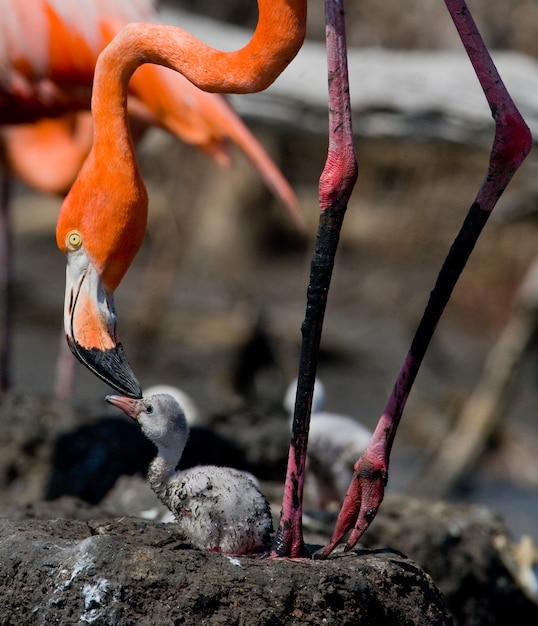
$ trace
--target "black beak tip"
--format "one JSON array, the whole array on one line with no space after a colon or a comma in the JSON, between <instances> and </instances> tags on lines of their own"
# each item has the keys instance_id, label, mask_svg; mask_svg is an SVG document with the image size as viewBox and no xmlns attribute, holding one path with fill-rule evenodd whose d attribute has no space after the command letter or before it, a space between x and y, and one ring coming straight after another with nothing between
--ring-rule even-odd
<instances>
[{"instance_id":1,"label":"black beak tip","mask_svg":"<svg viewBox=\"0 0 538 626\"><path fill-rule=\"evenodd\" d=\"M89 349L83 347L69 337L67 337L68 343L71 350L80 362L87 367L96 375L114 389L124 395L136 399L142 398L142 389L127 360L122 344L118 343L115 348L109 349L103 351L95 348Z\"/></svg>"}]
</instances>

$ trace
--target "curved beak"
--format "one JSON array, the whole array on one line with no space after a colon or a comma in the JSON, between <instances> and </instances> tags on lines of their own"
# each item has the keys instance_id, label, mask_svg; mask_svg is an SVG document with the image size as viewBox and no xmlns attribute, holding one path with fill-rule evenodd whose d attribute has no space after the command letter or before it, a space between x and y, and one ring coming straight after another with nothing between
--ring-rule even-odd
<instances>
[{"instance_id":1,"label":"curved beak","mask_svg":"<svg viewBox=\"0 0 538 626\"><path fill-rule=\"evenodd\" d=\"M128 362L122 345L118 340L116 333L116 317L113 293L106 288L99 274L82 248L67 254L66 286L64 312L64 324L68 345L75 356L96 375L116 390L125 395L134 398L142 398L142 389Z\"/></svg>"}]
</instances>

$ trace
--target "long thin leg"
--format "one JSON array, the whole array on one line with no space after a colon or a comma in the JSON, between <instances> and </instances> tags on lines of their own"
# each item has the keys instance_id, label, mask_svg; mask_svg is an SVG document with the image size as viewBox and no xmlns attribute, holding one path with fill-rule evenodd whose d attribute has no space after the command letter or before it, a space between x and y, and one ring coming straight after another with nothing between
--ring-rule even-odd
<instances>
[{"instance_id":1,"label":"long thin leg","mask_svg":"<svg viewBox=\"0 0 538 626\"><path fill-rule=\"evenodd\" d=\"M327 160L319 184L320 219L307 294L306 316L302 326L302 343L296 399L283 502L280 522L272 552L273 556L301 557L308 554L303 543L302 526L302 503L309 423L323 321L338 241L348 201L357 178L358 171L353 142L349 93L343 0L325 0L329 91L329 144Z\"/></svg>"},{"instance_id":2,"label":"long thin leg","mask_svg":"<svg viewBox=\"0 0 538 626\"><path fill-rule=\"evenodd\" d=\"M370 444L355 465L355 472L340 512L331 541L317 556L326 558L349 530L353 529L346 544L347 551L352 548L374 519L383 497L388 474L389 456L397 428L410 391L425 353L442 312L485 224L498 199L532 147L532 135L502 81L464 0L444 0L489 103L495 123L495 134L487 174L442 267L411 346L384 412L379 421Z\"/></svg>"},{"instance_id":3,"label":"long thin leg","mask_svg":"<svg viewBox=\"0 0 538 626\"><path fill-rule=\"evenodd\" d=\"M11 310L11 287L12 273L11 228L9 209L11 190L11 177L7 168L2 167L0 162L0 394L6 391L9 387L10 326Z\"/></svg>"}]
</instances>

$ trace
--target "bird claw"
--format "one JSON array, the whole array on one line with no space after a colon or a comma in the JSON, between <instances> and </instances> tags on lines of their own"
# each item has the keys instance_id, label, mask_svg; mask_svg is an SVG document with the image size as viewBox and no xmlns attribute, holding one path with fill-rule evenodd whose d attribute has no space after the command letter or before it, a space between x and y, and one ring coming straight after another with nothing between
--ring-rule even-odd
<instances>
[{"instance_id":1,"label":"bird claw","mask_svg":"<svg viewBox=\"0 0 538 626\"><path fill-rule=\"evenodd\" d=\"M316 559L326 559L348 531L352 530L343 551L348 552L354 547L359 539L369 527L376 515L383 498L388 476L388 464L386 460L372 453L370 445L355 464L353 476L337 519L331 540L326 546L313 555Z\"/></svg>"}]
</instances>

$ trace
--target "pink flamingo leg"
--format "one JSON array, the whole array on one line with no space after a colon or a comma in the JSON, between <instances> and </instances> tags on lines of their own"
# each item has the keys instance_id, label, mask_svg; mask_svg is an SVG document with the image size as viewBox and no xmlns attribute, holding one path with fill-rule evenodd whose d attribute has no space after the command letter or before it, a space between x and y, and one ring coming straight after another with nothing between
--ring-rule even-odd
<instances>
[{"instance_id":1,"label":"pink flamingo leg","mask_svg":"<svg viewBox=\"0 0 538 626\"><path fill-rule=\"evenodd\" d=\"M374 519L383 497L388 474L389 456L398 425L413 383L438 321L449 299L453 289L496 202L532 147L532 135L502 81L464 0L444 0L489 103L495 123L495 134L487 174L442 267L413 341L384 412L375 430L370 444L355 465L355 472L340 512L330 543L315 556L322 558L327 557L348 531L352 530L346 545L346 551L352 548Z\"/></svg>"},{"instance_id":2,"label":"pink flamingo leg","mask_svg":"<svg viewBox=\"0 0 538 626\"><path fill-rule=\"evenodd\" d=\"M310 412L324 315L338 241L348 201L357 178L358 170L354 151L349 92L343 0L326 0L326 32L328 63L329 97L329 144L327 160L319 184L320 219L314 255L312 261L305 319L302 326L303 339L300 359L297 391L281 517L272 552L273 556L300 557L310 555L304 546L302 530L302 504Z\"/></svg>"}]
</instances>

